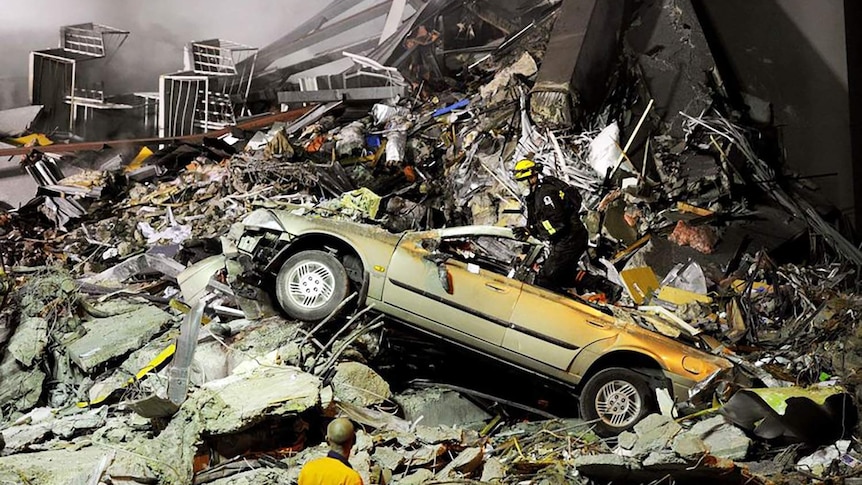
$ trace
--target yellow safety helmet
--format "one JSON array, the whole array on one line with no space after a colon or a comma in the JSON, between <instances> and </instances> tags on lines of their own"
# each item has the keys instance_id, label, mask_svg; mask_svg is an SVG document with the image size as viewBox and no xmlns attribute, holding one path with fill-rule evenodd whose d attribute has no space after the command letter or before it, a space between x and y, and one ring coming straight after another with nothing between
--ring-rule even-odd
<instances>
[{"instance_id":1,"label":"yellow safety helmet","mask_svg":"<svg viewBox=\"0 0 862 485\"><path fill-rule=\"evenodd\" d=\"M534 175L538 174L541 169L541 166L533 161L528 159L522 159L516 163L513 172L514 179L519 181L528 179Z\"/></svg>"}]
</instances>

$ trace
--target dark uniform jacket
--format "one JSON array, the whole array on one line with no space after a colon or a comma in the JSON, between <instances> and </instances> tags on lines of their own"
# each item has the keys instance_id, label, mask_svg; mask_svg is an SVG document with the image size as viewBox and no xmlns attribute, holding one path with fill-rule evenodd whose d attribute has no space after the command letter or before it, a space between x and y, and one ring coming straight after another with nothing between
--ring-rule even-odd
<instances>
[{"instance_id":1,"label":"dark uniform jacket","mask_svg":"<svg viewBox=\"0 0 862 485\"><path fill-rule=\"evenodd\" d=\"M579 211L581 204L581 198L577 190L560 180L554 177L547 176L540 180L537 186L526 198L527 208L527 226L531 234L539 238L555 243L574 238L580 239L586 237L586 230L579 217Z\"/></svg>"}]
</instances>

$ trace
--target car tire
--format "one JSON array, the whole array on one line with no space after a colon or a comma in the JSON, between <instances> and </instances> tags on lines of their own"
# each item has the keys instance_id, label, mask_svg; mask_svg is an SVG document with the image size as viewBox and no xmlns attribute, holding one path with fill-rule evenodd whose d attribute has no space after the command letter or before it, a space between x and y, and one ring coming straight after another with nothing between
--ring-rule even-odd
<instances>
[{"instance_id":1,"label":"car tire","mask_svg":"<svg viewBox=\"0 0 862 485\"><path fill-rule=\"evenodd\" d=\"M345 268L337 258L329 253L316 250L307 250L296 253L284 262L276 278L276 296L280 305L290 317L304 321L320 321L333 312L347 295L349 290L349 281Z\"/></svg>"},{"instance_id":2,"label":"car tire","mask_svg":"<svg viewBox=\"0 0 862 485\"><path fill-rule=\"evenodd\" d=\"M600 436L613 436L630 429L645 416L655 410L655 399L646 379L642 374L626 368L611 367L600 371L591 377L582 388L579 399L579 410L582 419L596 422L595 431Z\"/></svg>"}]
</instances>

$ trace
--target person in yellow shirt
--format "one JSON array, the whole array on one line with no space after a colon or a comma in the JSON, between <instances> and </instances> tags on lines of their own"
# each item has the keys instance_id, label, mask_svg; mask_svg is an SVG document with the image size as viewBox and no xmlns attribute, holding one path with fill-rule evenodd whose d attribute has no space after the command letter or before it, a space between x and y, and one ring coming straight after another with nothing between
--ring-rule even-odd
<instances>
[{"instance_id":1,"label":"person in yellow shirt","mask_svg":"<svg viewBox=\"0 0 862 485\"><path fill-rule=\"evenodd\" d=\"M336 418L327 427L326 440L330 447L327 456L313 460L305 464L299 473L298 485L364 485L361 476L353 469L348 461L349 456L355 442L355 430L350 420L343 418Z\"/></svg>"}]
</instances>

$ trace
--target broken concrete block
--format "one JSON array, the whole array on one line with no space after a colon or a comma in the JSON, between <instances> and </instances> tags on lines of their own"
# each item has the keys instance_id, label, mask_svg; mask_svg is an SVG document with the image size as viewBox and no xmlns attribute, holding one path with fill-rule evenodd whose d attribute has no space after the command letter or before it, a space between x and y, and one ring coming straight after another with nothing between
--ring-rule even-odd
<instances>
[{"instance_id":1,"label":"broken concrete block","mask_svg":"<svg viewBox=\"0 0 862 485\"><path fill-rule=\"evenodd\" d=\"M415 430L416 436L423 442L430 444L442 443L445 442L459 443L463 440L463 435L461 430L454 428L441 426L433 427L418 425Z\"/></svg>"},{"instance_id":2,"label":"broken concrete block","mask_svg":"<svg viewBox=\"0 0 862 485\"><path fill-rule=\"evenodd\" d=\"M105 424L106 420L101 409L93 409L87 411L74 414L57 419L52 425L51 430L54 435L64 439L68 439L75 436L101 427Z\"/></svg>"},{"instance_id":3,"label":"broken concrete block","mask_svg":"<svg viewBox=\"0 0 862 485\"><path fill-rule=\"evenodd\" d=\"M678 464L687 464L686 460L667 450L660 451L652 451L647 457L643 459L642 464L644 467Z\"/></svg>"},{"instance_id":4,"label":"broken concrete block","mask_svg":"<svg viewBox=\"0 0 862 485\"><path fill-rule=\"evenodd\" d=\"M98 318L84 323L87 333L82 337L66 345L67 351L71 359L82 369L87 372L109 360L139 348L152 338L162 327L172 319L171 315L158 308L151 306L144 306L134 311L106 318Z\"/></svg>"},{"instance_id":5,"label":"broken concrete block","mask_svg":"<svg viewBox=\"0 0 862 485\"><path fill-rule=\"evenodd\" d=\"M190 380L193 385L201 385L207 382L223 378L229 375L227 362L229 353L222 343L215 341L199 343L195 351L193 360L190 371Z\"/></svg>"},{"instance_id":6,"label":"broken concrete block","mask_svg":"<svg viewBox=\"0 0 862 485\"><path fill-rule=\"evenodd\" d=\"M460 426L485 421L491 418L489 414L456 392L432 388L428 388L398 395L392 399L401 406L406 420L415 422L421 418L421 424L428 426Z\"/></svg>"},{"instance_id":7,"label":"broken concrete block","mask_svg":"<svg viewBox=\"0 0 862 485\"><path fill-rule=\"evenodd\" d=\"M615 454L599 454L597 455L581 455L574 458L573 463L574 466L579 469L582 467L599 466L626 467L628 466L629 462L626 458Z\"/></svg>"},{"instance_id":8,"label":"broken concrete block","mask_svg":"<svg viewBox=\"0 0 862 485\"><path fill-rule=\"evenodd\" d=\"M482 482L491 482L498 481L506 476L507 467L496 457L490 457L484 463L480 480Z\"/></svg>"},{"instance_id":9,"label":"broken concrete block","mask_svg":"<svg viewBox=\"0 0 862 485\"><path fill-rule=\"evenodd\" d=\"M139 372L151 364L157 356L172 344L177 336L176 332L171 331L149 342L139 349L132 352L119 366L106 376L100 377L87 391L88 398L91 403L102 401L118 390L127 387ZM153 387L154 381L148 381L143 378L136 384L147 390ZM164 385L157 385L160 392Z\"/></svg>"},{"instance_id":10,"label":"broken concrete block","mask_svg":"<svg viewBox=\"0 0 862 485\"><path fill-rule=\"evenodd\" d=\"M351 453L349 460L352 467L362 478L364 483L375 483L370 480L371 470L371 459L369 453L366 451L362 451L357 453Z\"/></svg>"},{"instance_id":11,"label":"broken concrete block","mask_svg":"<svg viewBox=\"0 0 862 485\"><path fill-rule=\"evenodd\" d=\"M81 307L87 314L95 318L104 318L111 317L135 311L141 307L141 303L134 301L130 299L120 298L103 301L92 301L82 297L81 302Z\"/></svg>"},{"instance_id":12,"label":"broken concrete block","mask_svg":"<svg viewBox=\"0 0 862 485\"><path fill-rule=\"evenodd\" d=\"M407 466L412 467L430 466L439 462L440 459L448 450L446 446L442 444L436 444L432 445L424 445L420 447L404 453Z\"/></svg>"},{"instance_id":13,"label":"broken concrete block","mask_svg":"<svg viewBox=\"0 0 862 485\"><path fill-rule=\"evenodd\" d=\"M10 352L6 354L0 362L0 381L2 385L0 389L0 407L8 406L15 410L26 410L32 408L38 401L42 393L42 386L46 376L39 368L25 369Z\"/></svg>"},{"instance_id":14,"label":"broken concrete block","mask_svg":"<svg viewBox=\"0 0 862 485\"><path fill-rule=\"evenodd\" d=\"M91 436L91 440L96 443L105 443L113 445L129 443L152 430L150 420L140 417L135 414L131 414L123 416L107 418L105 424L93 432Z\"/></svg>"},{"instance_id":15,"label":"broken concrete block","mask_svg":"<svg viewBox=\"0 0 862 485\"><path fill-rule=\"evenodd\" d=\"M289 471L276 468L259 468L247 471L209 482L209 485L266 485L280 483L295 483L295 477L291 477L291 473Z\"/></svg>"},{"instance_id":16,"label":"broken concrete block","mask_svg":"<svg viewBox=\"0 0 862 485\"><path fill-rule=\"evenodd\" d=\"M14 484L25 483L45 485L66 485L74 483L87 483L87 478L90 473L108 451L101 447L92 446L73 451L67 449L12 455L0 457L0 483L7 483Z\"/></svg>"},{"instance_id":17,"label":"broken concrete block","mask_svg":"<svg viewBox=\"0 0 862 485\"><path fill-rule=\"evenodd\" d=\"M484 457L482 448L472 447L464 450L435 476L440 480L448 478L450 473L454 471L461 473L468 474L477 469L482 463Z\"/></svg>"},{"instance_id":18,"label":"broken concrete block","mask_svg":"<svg viewBox=\"0 0 862 485\"><path fill-rule=\"evenodd\" d=\"M49 421L45 421L37 423L17 425L5 429L1 432L5 443L5 453L16 453L29 450L31 445L42 442L48 437L51 431L53 422Z\"/></svg>"},{"instance_id":19,"label":"broken concrete block","mask_svg":"<svg viewBox=\"0 0 862 485\"><path fill-rule=\"evenodd\" d=\"M742 431L731 423L723 416L719 415L697 423L687 433L701 438L711 455L732 460L743 460L747 454L751 441Z\"/></svg>"},{"instance_id":20,"label":"broken concrete block","mask_svg":"<svg viewBox=\"0 0 862 485\"><path fill-rule=\"evenodd\" d=\"M632 450L634 456L643 456L653 451L657 451L666 448L674 437L682 428L672 418L659 414L651 414L635 425L634 430L638 437L637 442Z\"/></svg>"},{"instance_id":21,"label":"broken concrete block","mask_svg":"<svg viewBox=\"0 0 862 485\"><path fill-rule=\"evenodd\" d=\"M129 452L118 454L106 472L112 476L132 477L132 481L144 483L156 483L174 485L191 484L194 472L194 458L197 448L188 444L200 442L203 431L204 421L200 403L189 399L161 432L154 438L135 436L122 448Z\"/></svg>"},{"instance_id":22,"label":"broken concrete block","mask_svg":"<svg viewBox=\"0 0 862 485\"><path fill-rule=\"evenodd\" d=\"M604 97L607 88L605 80L609 72L618 47L617 36L621 27L624 9L622 4L592 0L568 0L563 2L553 28L543 60L530 97L531 116L537 124L545 126L571 126L573 119L577 119L580 114L596 108Z\"/></svg>"},{"instance_id":23,"label":"broken concrete block","mask_svg":"<svg viewBox=\"0 0 862 485\"><path fill-rule=\"evenodd\" d=\"M391 470L395 470L404 460L404 451L397 451L390 447L381 446L376 448L372 457L375 462L382 467Z\"/></svg>"},{"instance_id":24,"label":"broken concrete block","mask_svg":"<svg viewBox=\"0 0 862 485\"><path fill-rule=\"evenodd\" d=\"M628 431L624 431L618 435L618 446L625 450L630 450L634 447L637 442L638 438L636 434Z\"/></svg>"},{"instance_id":25,"label":"broken concrete block","mask_svg":"<svg viewBox=\"0 0 862 485\"><path fill-rule=\"evenodd\" d=\"M268 416L277 416L294 412L300 412L316 405L319 398L320 378L294 368L261 366L246 374L236 374L217 380L206 383L186 401L196 402L206 431L214 435L227 434L245 429Z\"/></svg>"},{"instance_id":26,"label":"broken concrete block","mask_svg":"<svg viewBox=\"0 0 862 485\"><path fill-rule=\"evenodd\" d=\"M513 76L517 74L526 77L531 76L537 72L538 67L534 59L528 52L524 52L519 59L510 65L498 70L493 79L479 88L479 93L482 98L489 98L493 96L497 93L505 90L508 86Z\"/></svg>"},{"instance_id":27,"label":"broken concrete block","mask_svg":"<svg viewBox=\"0 0 862 485\"><path fill-rule=\"evenodd\" d=\"M380 403L392 396L388 383L374 371L365 365L355 362L343 362L336 367L336 372L332 380L332 385L336 398L341 401L345 401L360 406L368 406Z\"/></svg>"},{"instance_id":28,"label":"broken concrete block","mask_svg":"<svg viewBox=\"0 0 862 485\"><path fill-rule=\"evenodd\" d=\"M688 460L697 460L701 456L708 451L706 446L701 438L693 434L687 432L677 435L674 439L672 445L672 450L680 456Z\"/></svg>"},{"instance_id":29,"label":"broken concrete block","mask_svg":"<svg viewBox=\"0 0 862 485\"><path fill-rule=\"evenodd\" d=\"M294 322L288 322L279 317L274 317L252 323L246 327L243 323L236 324L236 328L243 328L233 338L228 341L232 348L238 351L228 353L227 369L228 373L234 373L237 368L245 363L253 362L264 355L289 344L293 341L297 334L298 325ZM231 322L231 330L235 329L235 323Z\"/></svg>"},{"instance_id":30,"label":"broken concrete block","mask_svg":"<svg viewBox=\"0 0 862 485\"><path fill-rule=\"evenodd\" d=\"M420 469L405 477L394 482L395 485L421 485L432 480L434 477L434 473L427 469Z\"/></svg>"},{"instance_id":31,"label":"broken concrete block","mask_svg":"<svg viewBox=\"0 0 862 485\"><path fill-rule=\"evenodd\" d=\"M87 389L87 398L90 403L98 403L103 401L109 397L112 393L126 386L131 375L116 369L110 372L107 376L101 377Z\"/></svg>"},{"instance_id":32,"label":"broken concrete block","mask_svg":"<svg viewBox=\"0 0 862 485\"><path fill-rule=\"evenodd\" d=\"M43 353L48 342L48 323L45 319L37 317L30 317L22 320L9 341L7 347L7 351L13 355L20 363L27 367L31 367L33 363L41 359Z\"/></svg>"}]
</instances>

